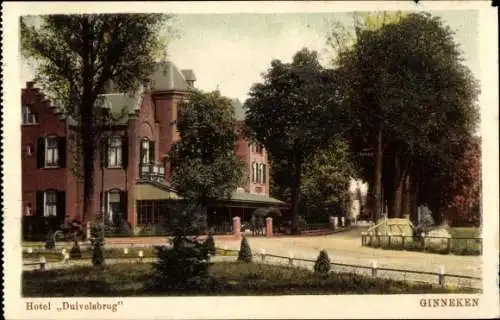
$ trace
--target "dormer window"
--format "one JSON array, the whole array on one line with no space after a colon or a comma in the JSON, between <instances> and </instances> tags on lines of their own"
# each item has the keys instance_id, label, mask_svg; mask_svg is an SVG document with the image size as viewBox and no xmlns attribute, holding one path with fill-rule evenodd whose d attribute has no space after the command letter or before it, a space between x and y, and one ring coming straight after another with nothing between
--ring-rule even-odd
<instances>
[{"instance_id":1,"label":"dormer window","mask_svg":"<svg viewBox=\"0 0 500 320\"><path fill-rule=\"evenodd\" d=\"M37 123L37 119L36 114L32 112L31 107L27 105L22 107L22 123L25 124L35 124Z\"/></svg>"}]
</instances>

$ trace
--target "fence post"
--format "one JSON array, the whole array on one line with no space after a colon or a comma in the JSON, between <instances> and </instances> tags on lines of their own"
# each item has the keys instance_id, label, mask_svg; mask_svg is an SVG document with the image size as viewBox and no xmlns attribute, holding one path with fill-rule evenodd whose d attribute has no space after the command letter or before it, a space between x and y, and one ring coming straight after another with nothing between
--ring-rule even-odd
<instances>
[{"instance_id":1,"label":"fence post","mask_svg":"<svg viewBox=\"0 0 500 320\"><path fill-rule=\"evenodd\" d=\"M425 233L423 232L421 233L422 243L422 249L425 253L426 247L426 240Z\"/></svg>"},{"instance_id":2,"label":"fence post","mask_svg":"<svg viewBox=\"0 0 500 320\"><path fill-rule=\"evenodd\" d=\"M450 237L451 238L447 238L447 253L450 254L451 252L451 248L452 238Z\"/></svg>"},{"instance_id":3,"label":"fence post","mask_svg":"<svg viewBox=\"0 0 500 320\"><path fill-rule=\"evenodd\" d=\"M139 263L142 263L143 261L143 250L139 250L138 254L139 258Z\"/></svg>"},{"instance_id":4,"label":"fence post","mask_svg":"<svg viewBox=\"0 0 500 320\"><path fill-rule=\"evenodd\" d=\"M46 269L46 264L47 262L45 257L43 256L41 256L40 259L40 270L43 271Z\"/></svg>"},{"instance_id":5,"label":"fence post","mask_svg":"<svg viewBox=\"0 0 500 320\"><path fill-rule=\"evenodd\" d=\"M372 277L377 277L377 261L373 260L375 261L372 261Z\"/></svg>"},{"instance_id":6,"label":"fence post","mask_svg":"<svg viewBox=\"0 0 500 320\"><path fill-rule=\"evenodd\" d=\"M289 252L289 259L288 257L289 261L289 265L292 266L294 265L293 254L293 252Z\"/></svg>"},{"instance_id":7,"label":"fence post","mask_svg":"<svg viewBox=\"0 0 500 320\"><path fill-rule=\"evenodd\" d=\"M123 255L128 255L128 249L129 248L125 247L123 253L125 254Z\"/></svg>"},{"instance_id":8,"label":"fence post","mask_svg":"<svg viewBox=\"0 0 500 320\"><path fill-rule=\"evenodd\" d=\"M266 262L265 261L266 252L265 249L261 249L260 255L261 253L261 258L262 262Z\"/></svg>"},{"instance_id":9,"label":"fence post","mask_svg":"<svg viewBox=\"0 0 500 320\"><path fill-rule=\"evenodd\" d=\"M404 251L405 243L405 237L404 233L402 233L400 234L401 238L401 242L402 248Z\"/></svg>"},{"instance_id":10,"label":"fence post","mask_svg":"<svg viewBox=\"0 0 500 320\"><path fill-rule=\"evenodd\" d=\"M439 267L438 282L440 286L444 286L445 282L445 271L444 266L441 266Z\"/></svg>"},{"instance_id":11,"label":"fence post","mask_svg":"<svg viewBox=\"0 0 500 320\"><path fill-rule=\"evenodd\" d=\"M362 242L362 246L365 246L366 244L366 233L364 232L361 233Z\"/></svg>"},{"instance_id":12,"label":"fence post","mask_svg":"<svg viewBox=\"0 0 500 320\"><path fill-rule=\"evenodd\" d=\"M389 231L388 236L388 248L391 249L391 234Z\"/></svg>"}]
</instances>

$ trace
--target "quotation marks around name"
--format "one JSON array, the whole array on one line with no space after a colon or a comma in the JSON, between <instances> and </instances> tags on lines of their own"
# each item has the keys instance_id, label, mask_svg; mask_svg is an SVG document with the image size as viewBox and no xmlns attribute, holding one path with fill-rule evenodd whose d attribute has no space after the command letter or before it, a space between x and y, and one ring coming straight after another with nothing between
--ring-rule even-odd
<instances>
[{"instance_id":1,"label":"quotation marks around name","mask_svg":"<svg viewBox=\"0 0 500 320\"><path fill-rule=\"evenodd\" d=\"M30 301L25 303L25 309L29 311L51 311L54 304L55 308L58 312L67 311L94 311L117 312L119 307L123 306L123 301L118 301L113 303L95 302L89 302L81 303L77 301L62 301L61 303L57 303L52 301L44 302L36 302Z\"/></svg>"}]
</instances>

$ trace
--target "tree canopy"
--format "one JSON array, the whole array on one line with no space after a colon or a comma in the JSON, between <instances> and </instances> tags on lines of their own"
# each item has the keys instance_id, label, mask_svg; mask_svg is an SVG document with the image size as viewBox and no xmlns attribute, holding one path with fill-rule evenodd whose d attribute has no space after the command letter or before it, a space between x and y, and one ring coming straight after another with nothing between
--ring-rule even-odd
<instances>
[{"instance_id":1,"label":"tree canopy","mask_svg":"<svg viewBox=\"0 0 500 320\"><path fill-rule=\"evenodd\" d=\"M397 22L385 25L375 31L365 30L359 33L356 43L348 50L342 52L338 60L344 98L349 107L352 126L350 132L352 143L358 154L368 149L375 154L375 165L369 161L358 161L368 167L365 172L376 173L375 178L367 179L373 186L384 170L386 176L384 184L385 198L390 202L390 216L402 216L405 206L403 193L407 193L408 202L410 190L416 187L425 175L425 168L431 164L439 164L441 170L453 165L463 151L463 142L476 128L478 117L476 101L478 90L477 82L462 63L461 52L453 39L453 33L441 20L428 14L412 13Z\"/></svg>"},{"instance_id":2,"label":"tree canopy","mask_svg":"<svg viewBox=\"0 0 500 320\"><path fill-rule=\"evenodd\" d=\"M161 34L169 17L161 14L74 14L70 15L51 15L32 17L24 17L21 21L21 47L23 56L34 65L37 83L64 115L74 121L71 127L81 150L81 158L84 164L78 163L77 171L83 173L84 181L83 195L84 199L83 220L89 220L92 216L94 165L97 144L110 118L108 112L101 108L98 97L105 92L106 87L111 83L121 92L133 93L148 82L158 53L165 50L165 33Z\"/></svg>"},{"instance_id":3,"label":"tree canopy","mask_svg":"<svg viewBox=\"0 0 500 320\"><path fill-rule=\"evenodd\" d=\"M173 169L172 182L172 187L182 196L189 199L202 206L206 206L209 201L221 198L229 198L234 190L241 185L244 174L242 163L236 155L234 151L236 140L234 110L230 99L221 96L219 92L204 93L200 91L194 91L188 95L188 101L183 103L180 107L180 114L177 124L180 138L173 146L169 154L169 159Z\"/></svg>"},{"instance_id":4,"label":"tree canopy","mask_svg":"<svg viewBox=\"0 0 500 320\"><path fill-rule=\"evenodd\" d=\"M291 188L291 198L293 210L292 218L292 228L294 232L298 231L299 202L302 168L304 160L330 144L342 131L345 112L339 107L337 91L335 85L336 77L334 71L322 67L318 61L317 53L304 48L295 54L291 63L284 63L279 60L273 60L269 69L263 76L263 82L253 85L249 93L249 99L245 102L246 114L245 122L247 134L251 140L256 141L265 146L273 162L283 162L286 166Z\"/></svg>"}]
</instances>

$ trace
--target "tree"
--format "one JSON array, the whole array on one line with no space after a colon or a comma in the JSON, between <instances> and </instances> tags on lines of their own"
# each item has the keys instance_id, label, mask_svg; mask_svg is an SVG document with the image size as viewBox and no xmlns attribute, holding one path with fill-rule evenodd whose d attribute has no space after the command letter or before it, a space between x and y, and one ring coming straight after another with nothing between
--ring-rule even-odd
<instances>
[{"instance_id":1,"label":"tree","mask_svg":"<svg viewBox=\"0 0 500 320\"><path fill-rule=\"evenodd\" d=\"M219 92L205 93L198 91L193 91L188 98L188 102L181 106L180 115L177 126L180 138L174 145L169 154L169 159L173 169L172 186L182 197L190 200L205 210L210 201L222 198L229 198L234 190L242 183L244 174L243 165L234 152L236 140L234 112L230 99L221 96Z\"/></svg>"},{"instance_id":2,"label":"tree","mask_svg":"<svg viewBox=\"0 0 500 320\"><path fill-rule=\"evenodd\" d=\"M423 199L437 204L434 206L439 208L441 213L437 218L455 226L479 226L481 222L481 212L480 208L481 202L481 139L475 136L471 136L465 145L465 152L457 160L454 166L450 170L439 175L435 174L430 176L434 179L430 179L424 187Z\"/></svg>"},{"instance_id":3,"label":"tree","mask_svg":"<svg viewBox=\"0 0 500 320\"><path fill-rule=\"evenodd\" d=\"M272 163L280 162L286 166L291 188L292 220L292 232L297 233L299 212L300 192L304 161L311 155L322 149L335 139L342 130L343 111L338 107L335 83L335 73L331 70L324 69L318 62L317 53L305 48L295 54L291 63L284 63L279 60L272 61L270 69L263 75L264 81L253 85L249 93L249 99L245 102L246 114L245 124L247 136L252 140L264 145L270 156Z\"/></svg>"},{"instance_id":4,"label":"tree","mask_svg":"<svg viewBox=\"0 0 500 320\"><path fill-rule=\"evenodd\" d=\"M23 56L35 64L36 79L47 96L56 103L65 116L75 121L76 125L71 128L79 149L75 160L84 162L76 165L76 171L83 175L83 221L91 220L92 216L93 199L94 161L97 143L111 118L109 112L100 106L99 97L110 83L122 92L137 92L141 86L148 82L158 53L164 50L165 44L161 32L168 17L161 14L76 14L72 15L49 15L21 20L21 43Z\"/></svg>"},{"instance_id":5,"label":"tree","mask_svg":"<svg viewBox=\"0 0 500 320\"><path fill-rule=\"evenodd\" d=\"M352 120L353 125L351 129L351 146L356 156L355 159L359 167L364 168L360 172L366 182L367 180L372 187L370 187L372 212L376 217L382 209L382 192L383 184L382 179L383 157L384 149L382 135L383 125L377 117L373 118L373 126L371 130L366 130L366 124L359 121ZM391 12L383 11L381 12L354 12L352 16L353 20L352 28L346 28L346 26L340 23L336 23L328 34L327 41L327 45L333 50L331 62L335 67L345 63L343 57L351 51L363 32L368 31L375 31L387 25L397 23L407 16L405 12L397 11ZM358 101L358 103L365 104L370 102L374 97L368 93L368 97L362 101ZM367 151L374 155L374 163L366 155ZM382 110L373 110L370 114L375 114ZM345 91L343 94L349 95ZM350 85L346 84L348 89ZM370 108L374 108L373 104Z\"/></svg>"},{"instance_id":6,"label":"tree","mask_svg":"<svg viewBox=\"0 0 500 320\"><path fill-rule=\"evenodd\" d=\"M347 143L344 141L335 141L327 150L316 153L304 164L304 177L301 189L305 205L315 211L321 216L328 217L328 213L331 214L331 208L345 212L349 211L349 188L350 178L355 172L352 164L350 160L350 155Z\"/></svg>"},{"instance_id":7,"label":"tree","mask_svg":"<svg viewBox=\"0 0 500 320\"><path fill-rule=\"evenodd\" d=\"M390 203L389 210L390 216L398 217L402 215L404 206L403 194L409 193L410 185L417 185L427 165L436 163L442 171L454 163L461 152L464 140L475 128L478 117L476 101L478 91L476 81L468 70L461 62L460 51L457 44L453 41L453 33L439 18L424 14L410 14L397 23L386 25L375 31L364 31L360 33L356 43L351 50L343 52L339 59L339 71L342 75L345 100L350 107L352 123L351 135L358 147L375 150L376 160L375 170L377 178L372 182L377 186L379 180L384 182L386 197ZM386 179L382 179L381 174L384 167Z\"/></svg>"}]
</instances>

